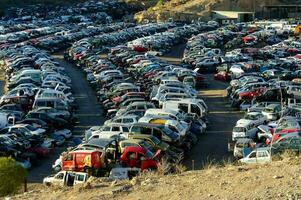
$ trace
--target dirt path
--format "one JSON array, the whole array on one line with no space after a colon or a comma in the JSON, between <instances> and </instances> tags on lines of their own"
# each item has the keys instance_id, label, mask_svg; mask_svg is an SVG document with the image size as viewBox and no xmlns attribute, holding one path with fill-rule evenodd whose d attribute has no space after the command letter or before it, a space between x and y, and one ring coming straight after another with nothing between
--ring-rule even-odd
<instances>
[{"instance_id":1,"label":"dirt path","mask_svg":"<svg viewBox=\"0 0 301 200\"><path fill-rule=\"evenodd\" d=\"M103 113L99 103L96 98L95 92L90 86L86 80L84 73L78 68L74 65L69 63L65 61L62 55L55 55L56 60L63 66L65 67L67 73L72 81L72 87L76 101L78 105L78 109L74 115L79 118L79 124L74 127L73 135L81 136L87 128L94 126L103 124L104 120Z\"/></svg>"},{"instance_id":2,"label":"dirt path","mask_svg":"<svg viewBox=\"0 0 301 200\"><path fill-rule=\"evenodd\" d=\"M95 125L99 125L103 124L103 114L99 104L97 101L95 93L89 85L80 69L69 63L65 61L62 55L58 54L53 56L60 64L66 68L66 71L72 81L72 88L77 102L79 107L75 114L79 118L79 122L74 128L73 135L77 137L82 137L84 134L84 130L90 127ZM40 165L34 167L29 171L29 175L28 179L30 183L41 183L44 177L49 175L53 172L51 166L58 157L60 153L66 150L68 144L65 145L56 149L50 153L49 157L40 161ZM2 85L0 80L0 87Z\"/></svg>"},{"instance_id":3,"label":"dirt path","mask_svg":"<svg viewBox=\"0 0 301 200\"><path fill-rule=\"evenodd\" d=\"M213 75L206 75L206 79L208 80L209 84L208 88L200 90L200 94L208 106L209 108L209 113L208 118L210 123L206 134L200 138L200 140L196 146L193 149L190 157L186 160L185 164L190 170L192 166L192 159L195 163L195 169L198 169L202 167L204 163L210 160L221 161L224 159L228 159L232 155L228 153L227 145L231 138L232 130L237 120L243 116L242 112L233 110L230 106L230 104L225 96L227 95L225 89L229 84L213 80Z\"/></svg>"}]
</instances>

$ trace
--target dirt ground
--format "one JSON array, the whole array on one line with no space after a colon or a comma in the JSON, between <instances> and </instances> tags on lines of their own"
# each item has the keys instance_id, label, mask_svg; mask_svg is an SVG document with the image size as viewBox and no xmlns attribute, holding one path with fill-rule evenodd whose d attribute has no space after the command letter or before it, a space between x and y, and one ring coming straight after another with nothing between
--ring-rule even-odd
<instances>
[{"instance_id":1,"label":"dirt ground","mask_svg":"<svg viewBox=\"0 0 301 200\"><path fill-rule=\"evenodd\" d=\"M111 181L99 179L90 180L89 184L79 185L72 188L62 188L48 187L36 184L28 186L30 191L24 194L13 197L11 199L33 200L38 199L48 200L57 199L68 199L72 200L81 199L114 199L119 200L158 199L162 200L169 199L177 200L178 199L244 199L289 199L293 200L297 199L301 199L301 158L291 158L293 159L280 162L276 161L272 163L263 165L239 166L235 166L228 164L222 167L214 165L208 165L206 169L202 170L185 172L180 174L163 176L156 174L144 174L130 181Z\"/></svg>"}]
</instances>

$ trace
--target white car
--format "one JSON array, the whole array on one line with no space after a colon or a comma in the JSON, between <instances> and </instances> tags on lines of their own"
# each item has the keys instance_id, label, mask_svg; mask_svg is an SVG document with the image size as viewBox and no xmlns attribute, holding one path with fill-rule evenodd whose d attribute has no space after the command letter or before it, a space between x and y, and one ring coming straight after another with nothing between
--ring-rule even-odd
<instances>
[{"instance_id":1,"label":"white car","mask_svg":"<svg viewBox=\"0 0 301 200\"><path fill-rule=\"evenodd\" d=\"M263 113L257 112L249 112L251 113L247 113L242 119L238 120L236 124L239 125L252 124L256 126L264 124L267 122L267 117L262 114Z\"/></svg>"},{"instance_id":2,"label":"white car","mask_svg":"<svg viewBox=\"0 0 301 200\"><path fill-rule=\"evenodd\" d=\"M120 140L121 138L121 140L129 138L128 137L128 133L125 133L113 131L99 131L101 132L96 132L92 134L92 135L89 139L89 140L92 139L110 139L112 138Z\"/></svg>"},{"instance_id":3,"label":"white car","mask_svg":"<svg viewBox=\"0 0 301 200\"><path fill-rule=\"evenodd\" d=\"M263 148L258 148L252 151L250 154L243 158L238 161L245 164L249 164L264 163L271 162L272 160L270 153L270 151L268 147L261 147Z\"/></svg>"},{"instance_id":4,"label":"white car","mask_svg":"<svg viewBox=\"0 0 301 200\"><path fill-rule=\"evenodd\" d=\"M31 125L27 124L17 124L13 126L8 128L10 131L17 130L18 130L31 133L33 135L44 135L46 132L46 130L41 128L36 128Z\"/></svg>"},{"instance_id":5,"label":"white car","mask_svg":"<svg viewBox=\"0 0 301 200\"><path fill-rule=\"evenodd\" d=\"M52 185L65 186L63 185L71 186L82 183L86 182L88 180L89 176L87 173L79 172L65 171L61 171L56 174L57 175L45 177L43 180L43 184L47 185L47 186Z\"/></svg>"},{"instance_id":6,"label":"white car","mask_svg":"<svg viewBox=\"0 0 301 200\"><path fill-rule=\"evenodd\" d=\"M279 104L271 104L267 106L262 112L263 116L264 114L268 120L277 120L281 115L281 105Z\"/></svg>"},{"instance_id":7,"label":"white car","mask_svg":"<svg viewBox=\"0 0 301 200\"><path fill-rule=\"evenodd\" d=\"M140 117L136 115L123 115L125 116L121 116L105 121L104 125L109 125L110 123L119 124L124 124L131 125L138 122L138 121Z\"/></svg>"}]
</instances>

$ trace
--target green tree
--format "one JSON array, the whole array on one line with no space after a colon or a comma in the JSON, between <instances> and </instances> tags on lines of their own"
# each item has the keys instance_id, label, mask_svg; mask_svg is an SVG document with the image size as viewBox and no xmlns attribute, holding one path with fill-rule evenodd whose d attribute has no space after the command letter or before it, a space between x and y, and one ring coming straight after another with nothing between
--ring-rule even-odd
<instances>
[{"instance_id":1,"label":"green tree","mask_svg":"<svg viewBox=\"0 0 301 200\"><path fill-rule=\"evenodd\" d=\"M5 157L0 157L0 197L15 193L21 186L25 179L27 175L27 171L24 168L17 164L15 160L11 158Z\"/></svg>"},{"instance_id":2,"label":"green tree","mask_svg":"<svg viewBox=\"0 0 301 200\"><path fill-rule=\"evenodd\" d=\"M156 5L156 6L160 6L164 4L165 2L165 0L158 0L157 4Z\"/></svg>"}]
</instances>

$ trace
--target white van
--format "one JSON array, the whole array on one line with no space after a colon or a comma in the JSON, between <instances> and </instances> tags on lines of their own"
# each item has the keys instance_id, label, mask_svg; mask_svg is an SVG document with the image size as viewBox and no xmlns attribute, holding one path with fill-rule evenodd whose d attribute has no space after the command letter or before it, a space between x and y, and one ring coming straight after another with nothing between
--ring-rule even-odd
<instances>
[{"instance_id":1,"label":"white van","mask_svg":"<svg viewBox=\"0 0 301 200\"><path fill-rule=\"evenodd\" d=\"M188 116L195 118L199 118L203 117L207 114L208 110L208 108L204 101L202 99L198 99L188 98L187 99L183 99L170 101L166 101L162 104L162 108L165 109L179 109L188 114Z\"/></svg>"},{"instance_id":2,"label":"white van","mask_svg":"<svg viewBox=\"0 0 301 200\"><path fill-rule=\"evenodd\" d=\"M47 185L48 186L52 185L63 186L68 185L66 186L71 186L86 182L88 180L89 176L87 173L79 172L63 171L61 171L56 174L57 175L45 177L43 180L43 184Z\"/></svg>"},{"instance_id":3,"label":"white van","mask_svg":"<svg viewBox=\"0 0 301 200\"><path fill-rule=\"evenodd\" d=\"M239 124L234 127L232 133L232 141L236 141L239 138L249 138L253 139L255 138L258 131L258 129L254 124L250 123L251 124Z\"/></svg>"}]
</instances>

